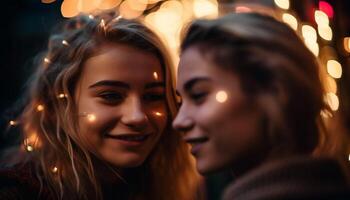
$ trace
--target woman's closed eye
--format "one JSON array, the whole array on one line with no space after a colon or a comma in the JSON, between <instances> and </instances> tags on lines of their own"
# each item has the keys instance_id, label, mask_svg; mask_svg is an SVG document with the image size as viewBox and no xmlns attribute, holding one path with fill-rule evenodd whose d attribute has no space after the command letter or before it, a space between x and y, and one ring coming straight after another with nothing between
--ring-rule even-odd
<instances>
[{"instance_id":1,"label":"woman's closed eye","mask_svg":"<svg viewBox=\"0 0 350 200\"><path fill-rule=\"evenodd\" d=\"M143 95L143 100L147 102L151 102L162 101L165 99L165 95L164 93L154 92L155 93L151 92L149 93L147 93Z\"/></svg>"},{"instance_id":2,"label":"woman's closed eye","mask_svg":"<svg viewBox=\"0 0 350 200\"><path fill-rule=\"evenodd\" d=\"M124 96L124 95L118 92L110 91L106 92L103 92L98 95L98 97L102 99L104 103L111 104L117 104L123 101L125 97Z\"/></svg>"},{"instance_id":3,"label":"woman's closed eye","mask_svg":"<svg viewBox=\"0 0 350 200\"><path fill-rule=\"evenodd\" d=\"M198 103L198 104L203 102L208 94L207 92L193 92L189 93L189 95L190 99L196 103Z\"/></svg>"}]
</instances>

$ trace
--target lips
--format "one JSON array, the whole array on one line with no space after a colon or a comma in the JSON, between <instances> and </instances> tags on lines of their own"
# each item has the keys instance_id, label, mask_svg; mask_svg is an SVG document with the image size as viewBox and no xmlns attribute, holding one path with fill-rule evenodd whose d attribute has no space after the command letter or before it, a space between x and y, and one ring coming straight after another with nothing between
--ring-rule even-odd
<instances>
[{"instance_id":1,"label":"lips","mask_svg":"<svg viewBox=\"0 0 350 200\"><path fill-rule=\"evenodd\" d=\"M121 140L130 141L139 141L141 142L146 140L149 136L149 134L124 134L116 135L106 134L105 137L110 138Z\"/></svg>"},{"instance_id":2,"label":"lips","mask_svg":"<svg viewBox=\"0 0 350 200\"><path fill-rule=\"evenodd\" d=\"M197 155L201 148L203 144L209 140L209 138L207 137L187 137L189 138L185 138L185 141L190 144L191 144L192 148L191 149L191 153L195 156Z\"/></svg>"}]
</instances>

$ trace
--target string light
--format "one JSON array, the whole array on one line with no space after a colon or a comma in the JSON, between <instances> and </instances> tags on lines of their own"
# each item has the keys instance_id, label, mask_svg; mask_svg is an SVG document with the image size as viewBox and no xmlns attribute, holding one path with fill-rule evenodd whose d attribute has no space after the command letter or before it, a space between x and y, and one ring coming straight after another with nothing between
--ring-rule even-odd
<instances>
[{"instance_id":1,"label":"string light","mask_svg":"<svg viewBox=\"0 0 350 200\"><path fill-rule=\"evenodd\" d=\"M48 64L51 63L50 58L49 60L46 56L44 59L44 62Z\"/></svg>"},{"instance_id":2,"label":"string light","mask_svg":"<svg viewBox=\"0 0 350 200\"><path fill-rule=\"evenodd\" d=\"M89 122L93 122L96 121L96 116L93 114L89 114L86 116Z\"/></svg>"},{"instance_id":3,"label":"string light","mask_svg":"<svg viewBox=\"0 0 350 200\"><path fill-rule=\"evenodd\" d=\"M227 100L228 96L226 92L224 91L220 91L216 93L216 99L219 103L223 103Z\"/></svg>"},{"instance_id":4,"label":"string light","mask_svg":"<svg viewBox=\"0 0 350 200\"><path fill-rule=\"evenodd\" d=\"M60 93L57 97L61 99L65 98L69 95L62 93Z\"/></svg>"},{"instance_id":5,"label":"string light","mask_svg":"<svg viewBox=\"0 0 350 200\"><path fill-rule=\"evenodd\" d=\"M349 54L350 52L350 37L345 37L343 41L344 48Z\"/></svg>"},{"instance_id":6,"label":"string light","mask_svg":"<svg viewBox=\"0 0 350 200\"><path fill-rule=\"evenodd\" d=\"M39 104L36 109L38 109L36 110L40 112L44 110L44 106L40 104Z\"/></svg>"},{"instance_id":7,"label":"string light","mask_svg":"<svg viewBox=\"0 0 350 200\"><path fill-rule=\"evenodd\" d=\"M30 145L26 145L26 151L31 152L35 149Z\"/></svg>"},{"instance_id":8,"label":"string light","mask_svg":"<svg viewBox=\"0 0 350 200\"><path fill-rule=\"evenodd\" d=\"M327 93L325 97L325 100L329 106L330 106L331 110L335 111L338 110L339 106L339 100L337 95L333 93L329 92L331 93Z\"/></svg>"},{"instance_id":9,"label":"string light","mask_svg":"<svg viewBox=\"0 0 350 200\"><path fill-rule=\"evenodd\" d=\"M153 76L156 80L158 80L158 76L157 72L155 72L154 71Z\"/></svg>"},{"instance_id":10,"label":"string light","mask_svg":"<svg viewBox=\"0 0 350 200\"><path fill-rule=\"evenodd\" d=\"M115 21L114 22L119 20L123 17L120 15L116 17L111 21Z\"/></svg>"},{"instance_id":11,"label":"string light","mask_svg":"<svg viewBox=\"0 0 350 200\"><path fill-rule=\"evenodd\" d=\"M158 112L155 112L155 115L158 116L162 116L162 113Z\"/></svg>"},{"instance_id":12,"label":"string light","mask_svg":"<svg viewBox=\"0 0 350 200\"><path fill-rule=\"evenodd\" d=\"M58 172L58 168L55 166L54 166L51 171L53 172L51 173L57 173Z\"/></svg>"},{"instance_id":13,"label":"string light","mask_svg":"<svg viewBox=\"0 0 350 200\"><path fill-rule=\"evenodd\" d=\"M10 127L11 126L14 126L18 123L16 121L12 120L10 121L9 122Z\"/></svg>"},{"instance_id":14,"label":"string light","mask_svg":"<svg viewBox=\"0 0 350 200\"><path fill-rule=\"evenodd\" d=\"M69 46L69 44L66 40L62 40L62 44L68 46Z\"/></svg>"},{"instance_id":15,"label":"string light","mask_svg":"<svg viewBox=\"0 0 350 200\"><path fill-rule=\"evenodd\" d=\"M289 4L290 6L289 0L274 0L275 3L279 8L287 10L288 8L289 10Z\"/></svg>"},{"instance_id":16,"label":"string light","mask_svg":"<svg viewBox=\"0 0 350 200\"><path fill-rule=\"evenodd\" d=\"M298 22L296 18L292 15L288 13L284 13L282 16L282 20L292 28L295 30L297 30L298 26Z\"/></svg>"},{"instance_id":17,"label":"string light","mask_svg":"<svg viewBox=\"0 0 350 200\"><path fill-rule=\"evenodd\" d=\"M332 76L334 78L341 78L342 74L342 69L341 65L338 61L334 60L328 60L327 63L327 71L331 77Z\"/></svg>"},{"instance_id":18,"label":"string light","mask_svg":"<svg viewBox=\"0 0 350 200\"><path fill-rule=\"evenodd\" d=\"M87 16L91 19L94 19L94 16L90 14L90 15Z\"/></svg>"}]
</instances>

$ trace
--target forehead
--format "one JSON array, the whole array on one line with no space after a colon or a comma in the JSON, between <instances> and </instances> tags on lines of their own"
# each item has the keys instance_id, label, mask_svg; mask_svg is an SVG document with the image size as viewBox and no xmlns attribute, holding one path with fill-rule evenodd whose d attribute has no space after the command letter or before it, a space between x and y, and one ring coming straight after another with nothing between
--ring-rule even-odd
<instances>
[{"instance_id":1,"label":"forehead","mask_svg":"<svg viewBox=\"0 0 350 200\"><path fill-rule=\"evenodd\" d=\"M151 80L155 79L155 74L157 74L156 78L160 80L164 78L163 77L162 68L159 60L156 56L151 53L127 45L121 44L115 44L111 45L105 45L99 48L95 54L91 57L86 60L83 67L82 77L90 82L98 81L102 79L118 80L127 82Z\"/></svg>"}]
</instances>

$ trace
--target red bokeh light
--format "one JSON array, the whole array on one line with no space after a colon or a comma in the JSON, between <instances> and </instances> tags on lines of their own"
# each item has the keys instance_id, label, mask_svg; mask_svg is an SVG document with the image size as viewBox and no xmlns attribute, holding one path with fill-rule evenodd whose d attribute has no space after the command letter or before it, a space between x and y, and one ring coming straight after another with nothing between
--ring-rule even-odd
<instances>
[{"instance_id":1,"label":"red bokeh light","mask_svg":"<svg viewBox=\"0 0 350 200\"><path fill-rule=\"evenodd\" d=\"M326 13L329 18L333 18L334 12L333 8L328 2L324 1L319 1L319 10L324 11L322 12Z\"/></svg>"}]
</instances>

